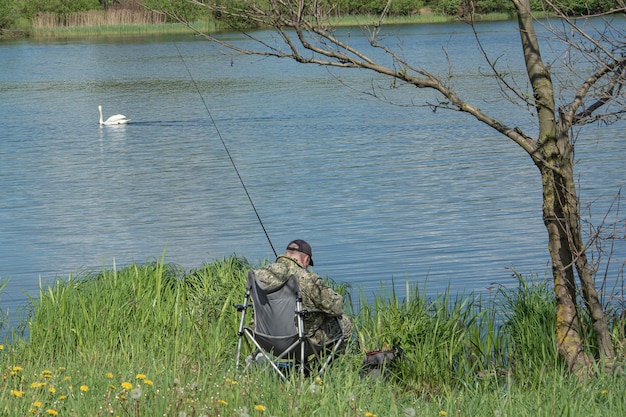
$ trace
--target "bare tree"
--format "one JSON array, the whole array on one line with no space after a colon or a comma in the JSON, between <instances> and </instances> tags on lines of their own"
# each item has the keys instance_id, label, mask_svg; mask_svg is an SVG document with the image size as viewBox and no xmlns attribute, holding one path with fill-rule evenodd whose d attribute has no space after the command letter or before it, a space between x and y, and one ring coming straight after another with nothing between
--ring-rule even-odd
<instances>
[{"instance_id":1,"label":"bare tree","mask_svg":"<svg viewBox=\"0 0 626 417\"><path fill-rule=\"evenodd\" d=\"M411 63L397 52L380 42L379 35L382 23L391 5L389 0L378 23L368 28L370 47L374 50L382 50L393 64L383 64L339 37L327 22L334 9L328 2L304 0L268 0L262 4L249 0L226 3L186 0L192 4L208 8L221 20L235 28L254 25L273 28L281 40L280 44L270 44L250 35L251 39L258 41L257 50L246 49L209 34L201 34L209 40L241 53L292 59L298 62L333 67L366 69L420 89L436 90L444 99L430 106L435 110L442 107L466 113L495 130L526 151L541 174L543 199L543 218L548 234L556 303L558 351L571 370L586 376L597 359L614 359L614 344L594 281L594 269L589 263L581 229L581 217L574 173L572 129L583 124L619 121L626 112L624 85L626 78L626 34L623 26L614 26L606 19L599 30L585 29L548 0L546 5L566 30L552 31L569 50L585 62L583 76L574 62L570 68L570 98L557 108L557 94L550 67L543 60L529 0L511 0L516 11L527 83L516 83L498 70L496 61L483 53L503 91L532 109L538 128L535 138L518 127L508 126L457 95L448 80ZM580 326L580 311L577 302L578 294L582 294L582 300L592 321L598 350L597 357L586 350ZM622 1L612 13L624 13L626 9ZM518 84L530 84L530 92L519 89Z\"/></svg>"}]
</instances>

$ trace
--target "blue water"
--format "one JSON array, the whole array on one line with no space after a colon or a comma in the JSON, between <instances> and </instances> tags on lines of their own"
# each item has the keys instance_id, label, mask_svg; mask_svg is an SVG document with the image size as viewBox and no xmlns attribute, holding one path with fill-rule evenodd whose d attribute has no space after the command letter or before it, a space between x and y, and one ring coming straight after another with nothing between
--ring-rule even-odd
<instances>
[{"instance_id":1,"label":"blue water","mask_svg":"<svg viewBox=\"0 0 626 417\"><path fill-rule=\"evenodd\" d=\"M402 297L406 280L436 295L449 287L454 292L486 292L498 285L514 286L513 270L540 280L550 275L546 233L541 217L541 180L529 157L516 145L465 115L419 106L392 106L363 93L373 91L404 103L437 102L435 93L410 88L389 89L390 81L363 71L333 70L256 57L238 56L192 36L39 41L27 40L0 42L0 277L10 281L0 295L0 308L16 321L29 296L37 296L39 286L85 271L159 259L165 250L165 260L188 269L235 253L253 262L274 258L272 244L279 254L290 239L303 238L312 244L317 272L349 284L369 297L394 283ZM525 110L506 102L488 78L467 24L392 27L393 40L422 65L445 75L448 69L444 48L454 64L452 82L462 96L497 118L533 133L535 123ZM592 203L591 219L599 222L626 180L624 124L586 128L576 144L582 206ZM486 47L500 54L513 67L519 65L518 36L512 22L479 25ZM133 120L128 126L99 128L97 106L103 104L105 117L120 112ZM608 275L614 280L626 256L624 241L617 242ZM226 145L271 240L270 246L221 140ZM366 45L356 32L351 36L358 45ZM625 217L613 211L609 219Z\"/></svg>"}]
</instances>

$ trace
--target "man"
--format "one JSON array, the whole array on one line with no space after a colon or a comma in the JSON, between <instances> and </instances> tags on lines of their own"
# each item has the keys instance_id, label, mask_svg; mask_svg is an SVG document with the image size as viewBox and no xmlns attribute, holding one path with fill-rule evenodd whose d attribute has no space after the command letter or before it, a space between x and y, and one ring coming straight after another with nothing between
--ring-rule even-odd
<instances>
[{"instance_id":1,"label":"man","mask_svg":"<svg viewBox=\"0 0 626 417\"><path fill-rule=\"evenodd\" d=\"M324 341L333 339L342 333L342 326L344 338L347 342L353 330L353 326L349 318L343 315L343 297L328 286L320 276L314 272L308 271L308 267L314 265L311 246L305 241L298 239L289 243L283 255L279 256L275 262L267 265L255 271L257 278L265 288L270 290L281 285L294 274L298 279L302 299L303 309L318 309L320 313L307 314L304 318L305 332L315 343L324 343ZM333 317L340 317L341 325Z\"/></svg>"}]
</instances>

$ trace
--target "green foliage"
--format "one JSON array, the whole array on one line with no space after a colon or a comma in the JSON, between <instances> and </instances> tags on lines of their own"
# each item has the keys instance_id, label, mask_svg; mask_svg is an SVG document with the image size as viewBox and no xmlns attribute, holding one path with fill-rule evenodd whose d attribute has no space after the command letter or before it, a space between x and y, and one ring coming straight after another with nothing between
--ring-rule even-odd
<instances>
[{"instance_id":1,"label":"green foliage","mask_svg":"<svg viewBox=\"0 0 626 417\"><path fill-rule=\"evenodd\" d=\"M482 14L489 13L505 13L512 14L514 10L512 2L508 0L477 0L475 4L476 10L477 12Z\"/></svg>"},{"instance_id":2,"label":"green foliage","mask_svg":"<svg viewBox=\"0 0 626 417\"><path fill-rule=\"evenodd\" d=\"M453 16L458 14L461 9L462 1L460 0L437 0L434 4L434 10L444 15Z\"/></svg>"},{"instance_id":3,"label":"green foliage","mask_svg":"<svg viewBox=\"0 0 626 417\"><path fill-rule=\"evenodd\" d=\"M20 9L21 14L25 16L26 18L31 19L39 13L53 13L57 15L65 15L76 12L101 9L101 6L98 0L74 0L70 2L62 0L15 0L15 4L17 4Z\"/></svg>"},{"instance_id":4,"label":"green foliage","mask_svg":"<svg viewBox=\"0 0 626 417\"><path fill-rule=\"evenodd\" d=\"M188 313L195 325L204 329L218 321L233 323L227 319L235 314L235 309L229 308L242 301L245 293L246 273L251 266L245 259L233 256L222 260L218 262L206 263L201 267L190 271L185 277L184 282L187 289L188 299Z\"/></svg>"},{"instance_id":5,"label":"green foliage","mask_svg":"<svg viewBox=\"0 0 626 417\"><path fill-rule=\"evenodd\" d=\"M437 395L456 385L456 380L470 381L491 370L505 366L503 359L506 355L502 351L505 346L488 311L481 311L474 299L470 297L451 300L447 292L431 301L421 296L417 287L407 287L407 299L400 301L394 291L387 299L384 295L376 297L373 310L366 305L361 314L362 324L360 338L362 343L368 350L380 346L401 346L405 352L400 365L395 374L398 383L423 395Z\"/></svg>"},{"instance_id":6,"label":"green foliage","mask_svg":"<svg viewBox=\"0 0 626 417\"><path fill-rule=\"evenodd\" d=\"M143 6L147 8L164 12L170 17L170 21L174 22L178 20L175 19L171 19L172 16L189 22L206 20L210 15L207 8L196 5L184 0L143 0L142 2Z\"/></svg>"},{"instance_id":7,"label":"green foliage","mask_svg":"<svg viewBox=\"0 0 626 417\"><path fill-rule=\"evenodd\" d=\"M502 314L505 320L504 329L510 339L510 365L516 378L520 381L538 381L547 368L552 369L561 366L556 348L556 315L554 295L549 286L547 281L527 281L521 275L516 273L519 285L517 291L501 288L499 292L503 301Z\"/></svg>"},{"instance_id":8,"label":"green foliage","mask_svg":"<svg viewBox=\"0 0 626 417\"><path fill-rule=\"evenodd\" d=\"M15 23L19 16L18 11L16 7L15 1L11 0L0 0L0 30L5 29L12 27Z\"/></svg>"}]
</instances>

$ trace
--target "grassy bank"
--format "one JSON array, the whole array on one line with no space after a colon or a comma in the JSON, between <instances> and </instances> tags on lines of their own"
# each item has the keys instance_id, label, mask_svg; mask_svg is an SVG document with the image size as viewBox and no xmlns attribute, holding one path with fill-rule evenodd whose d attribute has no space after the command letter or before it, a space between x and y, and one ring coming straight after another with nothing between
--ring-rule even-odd
<instances>
[{"instance_id":1,"label":"grassy bank","mask_svg":"<svg viewBox=\"0 0 626 417\"><path fill-rule=\"evenodd\" d=\"M16 339L1 346L0 415L135 416L312 416L589 416L623 415L626 411L626 390L622 376L601 375L588 383L579 383L564 371L554 349L554 320L553 297L547 284L530 284L520 279L520 289L499 291L488 301L472 295L455 297L446 293L434 298L425 297L417 287L407 287L407 298L399 299L394 292L382 293L371 302L360 298L351 308L359 341L319 379L293 377L287 384L258 368L244 376L234 369L238 316L232 305L242 301L246 270L252 266L244 259L231 257L188 271L160 262L114 269L58 281L49 288L42 288L38 298L32 300L32 316L28 323L31 340ZM361 378L359 374L365 351L396 344L404 348L404 355L386 379ZM350 292L348 299L359 296Z\"/></svg>"},{"instance_id":2,"label":"grassy bank","mask_svg":"<svg viewBox=\"0 0 626 417\"><path fill-rule=\"evenodd\" d=\"M80 19L81 24L60 25L51 19L34 24L30 30L31 36L38 38L63 37L80 37L121 35L119 36L134 35L187 34L193 31L182 24L170 23L127 23L109 24L106 19ZM441 23L455 21L454 17L431 14L420 15L416 14L408 16L394 16L384 19L385 24L414 24ZM333 18L328 23L334 26L366 26L378 23L380 17L369 15L352 15ZM226 29L218 21L199 21L193 23L192 27L196 30L207 33L212 33ZM483 21L494 21L511 19L509 15L502 13L491 14L478 16L477 19Z\"/></svg>"}]
</instances>

